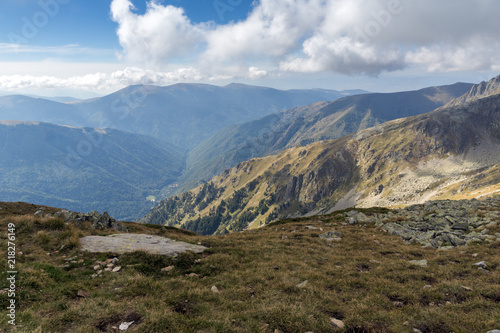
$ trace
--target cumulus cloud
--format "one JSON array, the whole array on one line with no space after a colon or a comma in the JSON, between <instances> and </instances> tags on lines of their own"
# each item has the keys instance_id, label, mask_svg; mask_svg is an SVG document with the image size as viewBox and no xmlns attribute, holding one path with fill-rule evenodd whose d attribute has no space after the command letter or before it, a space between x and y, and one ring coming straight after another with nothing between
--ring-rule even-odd
<instances>
[{"instance_id":1,"label":"cumulus cloud","mask_svg":"<svg viewBox=\"0 0 500 333\"><path fill-rule=\"evenodd\" d=\"M266 74L256 69L259 63L275 70L306 73L328 71L346 74L361 74L376 75L384 71L400 70L410 66L419 66L430 71L450 71L492 69L498 68L500 64L500 21L496 18L500 9L500 2L496 0L471 1L467 0L289 0L261 0L256 3L246 19L239 22L219 25L213 22L202 24L193 24L182 9L170 5L164 6L154 1L150 2L146 12L141 15L135 13L130 0L113 0L111 7L112 17L118 24L118 36L126 56L136 60L170 63L178 61L179 57L186 59L195 67L213 74L226 67L224 75L259 78Z\"/></svg>"},{"instance_id":2,"label":"cumulus cloud","mask_svg":"<svg viewBox=\"0 0 500 333\"><path fill-rule=\"evenodd\" d=\"M128 0L113 0L111 7L112 19L119 24L117 34L127 56L134 60L143 59L155 61L169 59L172 57L183 56L194 51L199 43L202 42L205 29L203 25L193 25L185 14L183 9L169 5L163 6L153 1L149 2L146 13L143 15L134 14L134 5Z\"/></svg>"}]
</instances>

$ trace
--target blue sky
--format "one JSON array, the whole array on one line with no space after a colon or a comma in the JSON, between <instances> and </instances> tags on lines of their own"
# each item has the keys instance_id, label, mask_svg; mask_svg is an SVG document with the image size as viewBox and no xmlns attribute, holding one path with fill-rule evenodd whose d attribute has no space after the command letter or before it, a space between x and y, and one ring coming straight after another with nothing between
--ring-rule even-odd
<instances>
[{"instance_id":1,"label":"blue sky","mask_svg":"<svg viewBox=\"0 0 500 333\"><path fill-rule=\"evenodd\" d=\"M495 0L439 0L259 0L172 0L168 1L120 0L1 0L0 5L0 91L21 91L50 95L69 94L73 95L106 94L130 84L150 84L167 85L179 82L197 82L215 84L238 82L282 88L301 88L364 89L372 91L396 91L464 81L479 82L500 74L500 21L496 16L500 11L500 2Z\"/></svg>"}]
</instances>

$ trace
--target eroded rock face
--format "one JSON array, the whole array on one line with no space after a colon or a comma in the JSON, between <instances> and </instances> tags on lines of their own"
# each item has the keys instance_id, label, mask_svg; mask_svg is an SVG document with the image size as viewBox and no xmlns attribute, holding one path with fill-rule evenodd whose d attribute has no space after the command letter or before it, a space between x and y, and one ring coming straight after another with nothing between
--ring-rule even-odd
<instances>
[{"instance_id":1,"label":"eroded rock face","mask_svg":"<svg viewBox=\"0 0 500 333\"><path fill-rule=\"evenodd\" d=\"M180 253L190 251L200 253L204 251L206 247L173 240L168 238L158 236L142 234L116 234L108 236L88 236L81 238L82 251L95 252L126 253L141 250L150 253L171 256L176 256Z\"/></svg>"}]
</instances>

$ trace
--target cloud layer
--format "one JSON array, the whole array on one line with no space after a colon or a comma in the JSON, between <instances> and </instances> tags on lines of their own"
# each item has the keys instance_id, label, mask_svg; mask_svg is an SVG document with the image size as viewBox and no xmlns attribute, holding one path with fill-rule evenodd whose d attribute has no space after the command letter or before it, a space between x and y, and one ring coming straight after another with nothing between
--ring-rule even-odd
<instances>
[{"instance_id":1,"label":"cloud layer","mask_svg":"<svg viewBox=\"0 0 500 333\"><path fill-rule=\"evenodd\" d=\"M169 72L159 72L133 67L129 67L121 71L116 71L110 74L101 73L97 73L71 77L67 78L60 78L53 76L13 75L6 75L0 76L0 89L10 90L13 89L29 89L66 88L84 90L92 90L109 89L111 86L116 88L131 85L141 84L162 85L166 85L178 82L191 81L211 80L212 78L204 76L195 68L183 68Z\"/></svg>"},{"instance_id":2,"label":"cloud layer","mask_svg":"<svg viewBox=\"0 0 500 333\"><path fill-rule=\"evenodd\" d=\"M496 0L439 0L260 0L245 20L220 26L211 21L204 24L193 24L181 9L173 6L164 6L154 1L150 2L146 11L143 15L136 14L130 0L113 0L111 7L112 17L119 25L117 32L125 56L136 61L153 62L157 64L176 63L186 58L197 68L205 73L225 71L224 75L244 75L255 78L257 67L264 67L257 76L279 72L300 72L307 73L328 71L345 74L361 74L376 75L382 72L400 70L410 66L420 66L429 71L485 70L500 68L500 20L496 17L500 10L500 2Z\"/></svg>"}]
</instances>

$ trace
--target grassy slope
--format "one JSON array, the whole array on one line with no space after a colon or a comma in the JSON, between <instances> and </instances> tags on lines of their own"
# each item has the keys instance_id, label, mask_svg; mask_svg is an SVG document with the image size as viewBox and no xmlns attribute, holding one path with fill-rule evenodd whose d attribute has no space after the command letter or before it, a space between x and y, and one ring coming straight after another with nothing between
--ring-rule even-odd
<instances>
[{"instance_id":1,"label":"grassy slope","mask_svg":"<svg viewBox=\"0 0 500 333\"><path fill-rule=\"evenodd\" d=\"M138 252L120 256L121 273L103 273L102 277L92 278L94 260L106 260L106 256L78 252L78 237L90 234L106 234L112 231L95 231L86 226L79 228L56 219L36 219L31 214L36 207L17 204L17 208L1 202L0 225L4 231L8 222L15 223L17 236L18 304L17 314L18 326L14 329L6 324L6 316L0 316L0 326L9 332L115 332L121 322L135 320L128 332L272 332L276 329L286 332L336 332L330 324L331 317L343 320L347 327L339 332L413 332L414 327L424 332L484 332L497 328L500 314L500 293L498 287L500 272L499 242L444 251L439 251L405 243L399 238L385 234L370 225L342 225L343 216L334 215L282 221L257 230L220 236L201 236L174 229L148 225L127 224L130 231L166 236L179 240L202 244L210 248L201 255L183 255L176 260ZM320 230L306 229L308 225L343 233L342 241L328 242L318 238ZM482 273L473 264L483 259L488 263L489 274ZM428 259L428 267L413 266L409 260ZM161 268L174 264L175 269L169 273L161 272ZM2 246L1 262L5 268L6 246ZM1 273L2 288L6 287L5 271ZM86 297L76 297L79 290L89 293ZM306 280L308 284L302 289L296 286ZM2 308L6 307L6 297L1 297ZM212 293L211 286L217 286L220 292ZM378 210L364 210L368 215ZM2 231L2 245L7 240ZM67 268L67 258L74 258ZM493 228L491 233L500 231Z\"/></svg>"}]
</instances>

